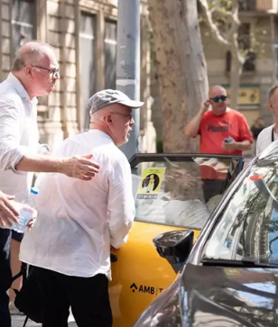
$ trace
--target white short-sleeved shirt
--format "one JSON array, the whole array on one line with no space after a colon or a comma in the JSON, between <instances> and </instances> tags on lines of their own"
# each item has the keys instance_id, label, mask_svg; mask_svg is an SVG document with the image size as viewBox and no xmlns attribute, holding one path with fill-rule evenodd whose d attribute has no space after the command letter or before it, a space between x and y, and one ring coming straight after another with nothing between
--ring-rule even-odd
<instances>
[{"instance_id":1,"label":"white short-sleeved shirt","mask_svg":"<svg viewBox=\"0 0 278 327\"><path fill-rule=\"evenodd\" d=\"M256 155L257 155L261 153L274 141L278 140L278 134L274 132L274 140L272 140L272 136L274 125L272 125L262 130L258 136L256 144Z\"/></svg>"}]
</instances>

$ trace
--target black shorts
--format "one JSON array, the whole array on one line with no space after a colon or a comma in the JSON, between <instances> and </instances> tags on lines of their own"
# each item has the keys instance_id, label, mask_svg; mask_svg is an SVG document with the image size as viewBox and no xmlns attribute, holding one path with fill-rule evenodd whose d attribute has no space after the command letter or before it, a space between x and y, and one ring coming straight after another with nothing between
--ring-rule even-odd
<instances>
[{"instance_id":1,"label":"black shorts","mask_svg":"<svg viewBox=\"0 0 278 327\"><path fill-rule=\"evenodd\" d=\"M12 234L11 238L16 241L20 243L21 243L22 239L23 239L24 233L19 233L13 230L12 229Z\"/></svg>"}]
</instances>

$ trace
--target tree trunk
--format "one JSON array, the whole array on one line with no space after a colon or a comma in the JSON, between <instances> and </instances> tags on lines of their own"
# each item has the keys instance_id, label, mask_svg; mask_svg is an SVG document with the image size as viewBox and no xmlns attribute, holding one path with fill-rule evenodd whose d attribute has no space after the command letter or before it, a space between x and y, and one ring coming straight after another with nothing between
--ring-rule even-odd
<instances>
[{"instance_id":1,"label":"tree trunk","mask_svg":"<svg viewBox=\"0 0 278 327\"><path fill-rule=\"evenodd\" d=\"M199 109L201 101L205 100L208 95L208 85L206 65L199 28L196 1L188 0L149 0L149 7L150 17L153 33L158 81L160 88L160 100L162 108L163 126L163 146L164 152L197 152L197 141L185 137L183 130L185 126L196 113Z\"/></svg>"},{"instance_id":2,"label":"tree trunk","mask_svg":"<svg viewBox=\"0 0 278 327\"><path fill-rule=\"evenodd\" d=\"M242 73L243 63L238 60L237 58L237 54L233 51L231 51L232 57L231 67L230 76L230 97L229 106L233 109L238 109L238 94L240 86L240 81Z\"/></svg>"}]
</instances>

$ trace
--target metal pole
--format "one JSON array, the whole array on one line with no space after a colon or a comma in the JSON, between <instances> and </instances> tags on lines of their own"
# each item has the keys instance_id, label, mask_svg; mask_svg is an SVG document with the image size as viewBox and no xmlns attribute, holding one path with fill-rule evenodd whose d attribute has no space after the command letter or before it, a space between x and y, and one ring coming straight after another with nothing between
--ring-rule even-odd
<instances>
[{"instance_id":1,"label":"metal pole","mask_svg":"<svg viewBox=\"0 0 278 327\"><path fill-rule=\"evenodd\" d=\"M272 72L272 85L275 85L277 82L277 71L278 73L277 66L277 60L276 37L275 22L275 18L274 14L271 14L270 20L271 26L271 38L272 56L273 69Z\"/></svg>"},{"instance_id":2,"label":"metal pole","mask_svg":"<svg viewBox=\"0 0 278 327\"><path fill-rule=\"evenodd\" d=\"M140 100L140 0L118 0L117 40L117 60L116 83L116 88L124 93L134 100ZM129 160L132 155L138 152L140 125L140 110L136 109L133 112L135 123L131 132L129 142L120 147Z\"/></svg>"}]
</instances>

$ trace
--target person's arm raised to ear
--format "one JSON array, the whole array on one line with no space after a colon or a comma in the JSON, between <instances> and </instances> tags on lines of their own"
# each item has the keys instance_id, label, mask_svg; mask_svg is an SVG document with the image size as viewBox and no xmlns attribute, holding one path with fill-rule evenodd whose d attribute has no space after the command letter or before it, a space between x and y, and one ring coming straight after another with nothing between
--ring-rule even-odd
<instances>
[{"instance_id":1,"label":"person's arm raised to ear","mask_svg":"<svg viewBox=\"0 0 278 327\"><path fill-rule=\"evenodd\" d=\"M194 138L198 135L199 130L201 121L204 114L208 109L210 105L210 100L207 100L202 103L199 111L185 127L184 130L184 132L187 137Z\"/></svg>"}]
</instances>

